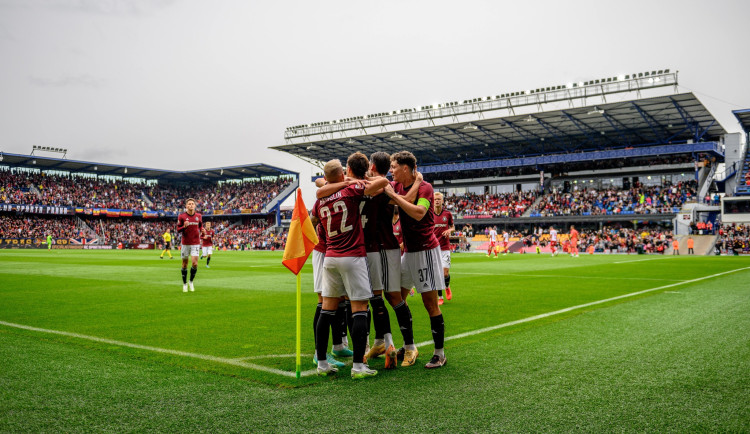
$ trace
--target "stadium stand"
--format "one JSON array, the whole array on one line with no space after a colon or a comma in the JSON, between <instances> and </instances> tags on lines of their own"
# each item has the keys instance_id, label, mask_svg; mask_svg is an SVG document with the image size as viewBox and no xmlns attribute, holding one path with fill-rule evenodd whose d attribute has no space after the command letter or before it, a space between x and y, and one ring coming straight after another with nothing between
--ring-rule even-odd
<instances>
[{"instance_id":1,"label":"stadium stand","mask_svg":"<svg viewBox=\"0 0 750 434\"><path fill-rule=\"evenodd\" d=\"M476 233L469 240L476 251L488 241L482 232L490 226L513 233L515 251L520 251L552 223L563 233L574 223L581 233L596 234L595 251L671 253L671 243L665 240L688 235L697 224L721 225L721 203L735 192L732 183L738 176L739 158L746 159L738 133L729 134L693 93L679 93L677 74L665 69L642 74L635 74L434 105L286 128L284 145L273 148L312 161L345 160L349 153L406 150L412 152L425 179L446 196L446 208L454 213L456 228ZM615 238L604 228L634 232ZM749 110L734 114L748 122ZM649 229L646 235L639 231L645 224ZM746 163L742 176L750 177Z\"/></svg>"},{"instance_id":2,"label":"stadium stand","mask_svg":"<svg viewBox=\"0 0 750 434\"><path fill-rule=\"evenodd\" d=\"M279 249L285 245L286 231L280 224L284 215L279 205L299 185L296 173L264 165L237 166L193 172L177 172L143 169L38 157L4 154L0 172L0 228L4 246L42 246L42 239L51 233L56 245L100 245L148 248L161 244L161 236L168 227L174 229L177 214L182 212L185 199L194 197L205 220L213 222L216 233L215 246L220 249ZM145 177L122 178L114 173L140 175ZM179 235L175 233L175 245L179 245Z\"/></svg>"}]
</instances>

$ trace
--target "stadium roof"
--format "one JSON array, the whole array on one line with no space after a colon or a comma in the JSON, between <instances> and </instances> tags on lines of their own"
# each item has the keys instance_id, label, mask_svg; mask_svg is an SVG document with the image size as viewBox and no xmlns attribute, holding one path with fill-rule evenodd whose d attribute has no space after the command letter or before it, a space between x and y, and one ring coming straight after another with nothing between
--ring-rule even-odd
<instances>
[{"instance_id":1,"label":"stadium roof","mask_svg":"<svg viewBox=\"0 0 750 434\"><path fill-rule=\"evenodd\" d=\"M750 109L744 109L740 110L734 110L733 113L738 120L742 128L746 133L750 133Z\"/></svg>"},{"instance_id":2,"label":"stadium roof","mask_svg":"<svg viewBox=\"0 0 750 434\"><path fill-rule=\"evenodd\" d=\"M352 152L359 151L367 153L382 151L390 153L403 150L413 152L421 166L466 162L632 148L648 146L717 141L727 132L693 93L678 94L527 114L484 119L474 121L393 131L283 145L272 148L312 161L325 161L335 158L345 160Z\"/></svg>"},{"instance_id":3,"label":"stadium roof","mask_svg":"<svg viewBox=\"0 0 750 434\"><path fill-rule=\"evenodd\" d=\"M141 178L180 182L191 181L215 181L231 179L264 177L262 176L298 175L298 173L265 164L252 164L187 171L173 171L111 164L44 157L40 156L1 153L0 165L8 165L14 167L20 167L44 170L55 170L76 173L88 173L109 176L118 176L126 178Z\"/></svg>"}]
</instances>

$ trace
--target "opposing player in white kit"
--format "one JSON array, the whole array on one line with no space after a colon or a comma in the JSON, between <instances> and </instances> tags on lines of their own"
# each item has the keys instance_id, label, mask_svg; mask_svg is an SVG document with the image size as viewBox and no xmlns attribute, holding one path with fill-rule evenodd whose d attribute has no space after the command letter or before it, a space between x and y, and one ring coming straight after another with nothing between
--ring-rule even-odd
<instances>
[{"instance_id":1,"label":"opposing player in white kit","mask_svg":"<svg viewBox=\"0 0 750 434\"><path fill-rule=\"evenodd\" d=\"M555 230L553 226L550 226L549 232L550 236L550 246L552 253L553 257L557 255L558 233L556 229Z\"/></svg>"},{"instance_id":2,"label":"opposing player in white kit","mask_svg":"<svg viewBox=\"0 0 750 434\"><path fill-rule=\"evenodd\" d=\"M498 253L496 249L498 242L497 237L498 235L495 227L491 227L489 231L489 246L487 254L487 257L491 257L490 256L494 251L495 258L499 257L498 256Z\"/></svg>"},{"instance_id":3,"label":"opposing player in white kit","mask_svg":"<svg viewBox=\"0 0 750 434\"><path fill-rule=\"evenodd\" d=\"M503 232L503 248L504 252L503 255L507 255L508 251L509 239L509 234L505 229Z\"/></svg>"}]
</instances>

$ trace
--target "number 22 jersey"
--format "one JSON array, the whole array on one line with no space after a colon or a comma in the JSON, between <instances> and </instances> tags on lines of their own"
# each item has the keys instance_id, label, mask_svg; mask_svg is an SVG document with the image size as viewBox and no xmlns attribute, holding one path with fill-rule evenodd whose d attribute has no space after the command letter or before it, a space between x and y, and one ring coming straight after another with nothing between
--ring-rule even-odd
<instances>
[{"instance_id":1,"label":"number 22 jersey","mask_svg":"<svg viewBox=\"0 0 750 434\"><path fill-rule=\"evenodd\" d=\"M312 209L312 215L318 218L326 233L327 239L327 249L325 253L327 257L362 257L366 256L364 237L360 219L360 204L364 198L364 187L354 184L348 186L329 196L318 200Z\"/></svg>"}]
</instances>

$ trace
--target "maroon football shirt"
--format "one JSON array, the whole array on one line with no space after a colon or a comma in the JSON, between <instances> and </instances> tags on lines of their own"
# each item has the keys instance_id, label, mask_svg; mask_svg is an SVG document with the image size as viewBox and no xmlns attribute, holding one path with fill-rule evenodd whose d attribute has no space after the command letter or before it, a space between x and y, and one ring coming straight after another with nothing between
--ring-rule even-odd
<instances>
[{"instance_id":1,"label":"maroon football shirt","mask_svg":"<svg viewBox=\"0 0 750 434\"><path fill-rule=\"evenodd\" d=\"M381 194L374 197L375 203L373 204L377 212L377 225L376 234L378 238L379 246L379 250L385 250L400 249L399 241L395 235L393 229L392 219L393 219L395 205L389 204L390 198L385 194Z\"/></svg>"},{"instance_id":2,"label":"maroon football shirt","mask_svg":"<svg viewBox=\"0 0 750 434\"><path fill-rule=\"evenodd\" d=\"M356 184L348 186L329 196L318 200L312 214L319 219L327 236L327 242L326 257L359 257L366 256L366 252L362 227L360 217L360 204L364 199L364 187Z\"/></svg>"},{"instance_id":3,"label":"maroon football shirt","mask_svg":"<svg viewBox=\"0 0 750 434\"><path fill-rule=\"evenodd\" d=\"M214 230L210 230L205 232L201 238L203 247L209 247L213 245L213 241L212 241L214 234L215 236L215 232Z\"/></svg>"},{"instance_id":4,"label":"maroon football shirt","mask_svg":"<svg viewBox=\"0 0 750 434\"><path fill-rule=\"evenodd\" d=\"M200 234L203 224L202 215L196 212L192 215L187 213L183 213L178 216L178 221L177 228L178 232L182 232L182 236L181 245L201 245Z\"/></svg>"},{"instance_id":5,"label":"maroon football shirt","mask_svg":"<svg viewBox=\"0 0 750 434\"><path fill-rule=\"evenodd\" d=\"M442 233L453 225L453 218L451 213L445 209L442 210L440 214L436 214L431 208L430 212L433 216L433 219L435 223L434 230L435 237L438 239L441 250L451 250L450 242L448 237L442 236Z\"/></svg>"},{"instance_id":6,"label":"maroon football shirt","mask_svg":"<svg viewBox=\"0 0 750 434\"><path fill-rule=\"evenodd\" d=\"M434 214L428 211L421 220L418 221L409 216L406 212L400 212L400 220L403 233L404 247L406 252L418 252L432 249L439 246L438 240L435 237L433 215ZM434 192L431 184L423 181L420 185L414 204L418 203L419 199L423 198L429 200L429 207L431 208L434 201ZM392 182L395 193L404 196L410 189L397 182Z\"/></svg>"}]
</instances>

